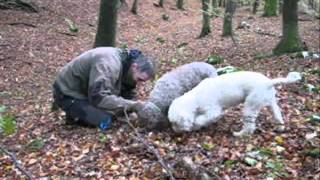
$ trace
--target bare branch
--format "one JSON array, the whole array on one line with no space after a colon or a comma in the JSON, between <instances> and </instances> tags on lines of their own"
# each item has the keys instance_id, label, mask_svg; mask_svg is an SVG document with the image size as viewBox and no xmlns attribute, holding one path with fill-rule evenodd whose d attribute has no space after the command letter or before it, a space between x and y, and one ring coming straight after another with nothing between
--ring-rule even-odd
<instances>
[{"instance_id":1,"label":"bare branch","mask_svg":"<svg viewBox=\"0 0 320 180\"><path fill-rule=\"evenodd\" d=\"M14 26L18 25L22 25L34 28L38 27L37 26L32 24L21 22L16 22L14 23L9 23L9 25Z\"/></svg>"},{"instance_id":2,"label":"bare branch","mask_svg":"<svg viewBox=\"0 0 320 180\"><path fill-rule=\"evenodd\" d=\"M30 173L24 169L20 163L19 163L17 159L13 153L11 153L5 149L1 146L0 145L0 150L5 154L9 156L12 160L17 169L18 169L28 178L26 179L32 180L33 180L33 179Z\"/></svg>"},{"instance_id":3,"label":"bare branch","mask_svg":"<svg viewBox=\"0 0 320 180\"><path fill-rule=\"evenodd\" d=\"M203 172L207 170L197 165L193 162L191 158L186 156L186 157L181 158L178 163L178 165L185 169L187 172L189 178L192 179L206 180L210 180L214 178L210 177L206 172Z\"/></svg>"},{"instance_id":4,"label":"bare branch","mask_svg":"<svg viewBox=\"0 0 320 180\"><path fill-rule=\"evenodd\" d=\"M158 161L161 165L166 171L171 180L175 180L175 179L171 170L167 164L165 163L158 150L152 145L145 140L137 130L132 124L129 119L129 118L126 108L124 111L126 119L126 121L130 127L134 130L135 135L134 138L135 138L146 146L148 150L154 154L157 157Z\"/></svg>"}]
</instances>

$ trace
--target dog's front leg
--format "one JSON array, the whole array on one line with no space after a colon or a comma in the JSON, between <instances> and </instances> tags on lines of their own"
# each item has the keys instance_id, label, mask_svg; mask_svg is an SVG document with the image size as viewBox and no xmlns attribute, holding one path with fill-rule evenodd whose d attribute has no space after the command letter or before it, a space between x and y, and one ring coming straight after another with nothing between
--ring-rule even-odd
<instances>
[{"instance_id":1,"label":"dog's front leg","mask_svg":"<svg viewBox=\"0 0 320 180\"><path fill-rule=\"evenodd\" d=\"M235 136L240 136L253 134L256 128L256 124L255 121L259 113L262 106L262 103L259 103L254 97L256 96L249 96L246 100L244 104L243 117L243 127L241 131L232 133Z\"/></svg>"},{"instance_id":2,"label":"dog's front leg","mask_svg":"<svg viewBox=\"0 0 320 180\"><path fill-rule=\"evenodd\" d=\"M256 128L256 124L255 121L256 117L244 116L242 122L243 122L243 126L242 130L241 130L238 132L233 132L233 135L239 137L237 136L241 136L253 134Z\"/></svg>"},{"instance_id":3,"label":"dog's front leg","mask_svg":"<svg viewBox=\"0 0 320 180\"><path fill-rule=\"evenodd\" d=\"M277 131L282 132L285 130L285 127L281 112L280 108L277 103L276 100L274 100L271 105L271 107L275 120L280 124L277 128Z\"/></svg>"}]
</instances>

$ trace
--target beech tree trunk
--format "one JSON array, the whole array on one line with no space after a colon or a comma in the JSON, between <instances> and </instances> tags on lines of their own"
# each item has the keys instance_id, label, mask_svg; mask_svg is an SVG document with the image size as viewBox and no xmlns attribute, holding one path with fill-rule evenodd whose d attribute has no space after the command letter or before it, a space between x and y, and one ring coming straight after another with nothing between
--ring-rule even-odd
<instances>
[{"instance_id":1,"label":"beech tree trunk","mask_svg":"<svg viewBox=\"0 0 320 180\"><path fill-rule=\"evenodd\" d=\"M253 9L252 13L255 14L257 13L258 8L260 4L260 0L255 0L253 4Z\"/></svg>"},{"instance_id":2,"label":"beech tree trunk","mask_svg":"<svg viewBox=\"0 0 320 180\"><path fill-rule=\"evenodd\" d=\"M159 0L159 3L158 3L160 7L163 7L164 1L165 0Z\"/></svg>"},{"instance_id":3,"label":"beech tree trunk","mask_svg":"<svg viewBox=\"0 0 320 180\"><path fill-rule=\"evenodd\" d=\"M183 8L184 2L183 0L177 0L177 8L181 10L185 9Z\"/></svg>"},{"instance_id":4,"label":"beech tree trunk","mask_svg":"<svg viewBox=\"0 0 320 180\"><path fill-rule=\"evenodd\" d=\"M267 17L276 16L277 14L277 8L278 4L277 0L265 0L264 16L263 14L263 16Z\"/></svg>"},{"instance_id":5,"label":"beech tree trunk","mask_svg":"<svg viewBox=\"0 0 320 180\"><path fill-rule=\"evenodd\" d=\"M138 0L134 0L131 10L131 11L133 14L137 14L137 12Z\"/></svg>"},{"instance_id":6,"label":"beech tree trunk","mask_svg":"<svg viewBox=\"0 0 320 180\"><path fill-rule=\"evenodd\" d=\"M211 33L210 22L210 15L208 14L209 8L209 0L202 0L202 2L203 20L202 18L203 24L202 28L199 38L200 36L200 38L205 36Z\"/></svg>"},{"instance_id":7,"label":"beech tree trunk","mask_svg":"<svg viewBox=\"0 0 320 180\"><path fill-rule=\"evenodd\" d=\"M218 8L218 0L212 0L212 8Z\"/></svg>"},{"instance_id":8,"label":"beech tree trunk","mask_svg":"<svg viewBox=\"0 0 320 180\"><path fill-rule=\"evenodd\" d=\"M115 46L116 35L117 19L117 12L119 8L120 2L119 4L119 0L101 0L100 3L100 8L98 24L98 28L96 36L95 41L94 47L107 46Z\"/></svg>"},{"instance_id":9,"label":"beech tree trunk","mask_svg":"<svg viewBox=\"0 0 320 180\"><path fill-rule=\"evenodd\" d=\"M298 27L298 16L297 12L298 8L298 1L300 0L284 0L282 19L282 23L283 25L282 30L283 34L282 38L279 43L274 50L273 53L277 55L280 54L296 52L304 50L308 49L307 48L302 42L299 34Z\"/></svg>"},{"instance_id":10,"label":"beech tree trunk","mask_svg":"<svg viewBox=\"0 0 320 180\"><path fill-rule=\"evenodd\" d=\"M225 10L224 20L223 27L223 31L222 36L232 36L232 20L234 13L236 9L236 0L227 0L227 2Z\"/></svg>"}]
</instances>

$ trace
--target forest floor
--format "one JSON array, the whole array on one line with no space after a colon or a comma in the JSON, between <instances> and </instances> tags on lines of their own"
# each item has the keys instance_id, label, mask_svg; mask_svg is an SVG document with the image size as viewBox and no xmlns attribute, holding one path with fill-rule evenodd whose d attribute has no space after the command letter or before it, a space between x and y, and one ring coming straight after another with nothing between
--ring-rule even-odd
<instances>
[{"instance_id":1,"label":"forest floor","mask_svg":"<svg viewBox=\"0 0 320 180\"><path fill-rule=\"evenodd\" d=\"M310 116L320 114L319 92L310 92L305 85L312 84L319 88L319 76L320 60L300 58L293 54L274 57L267 56L280 40L281 31L281 17L261 18L261 11L256 15L251 15L249 7L239 8L235 14L234 23L236 45L231 38L221 38L223 19L218 17L211 20L212 34L201 39L197 38L201 31L202 21L200 1L188 1L184 11L176 10L174 1L166 1L164 8L155 7L150 0L139 4L139 15L133 15L126 6L122 8L119 15L117 41L118 47L127 46L131 48L138 48L157 57L160 62L160 75L179 65L195 61L203 61L211 55L219 55L225 60L215 68L231 65L245 70L261 72L269 77L286 76L289 71L304 72L305 78L304 82L277 87L279 103L286 123L286 130L282 133L274 132L275 126L270 110L263 109L257 120L257 130L251 137L237 138L232 136L232 132L241 128L241 106L228 110L223 120L200 131L178 135L171 130L159 132L145 131L142 126L137 129L145 140L159 151L160 155L170 168L177 179L188 179L188 171L179 166L178 159L189 156L200 169L216 179L264 179L268 178L283 179L319 179L320 168L319 153L319 121L311 121ZM59 69L73 58L93 46L99 3L95 0L32 0L41 9L37 14L14 10L0 10L0 104L6 107L6 113L14 116L17 123L17 132L11 136L0 135L0 145L15 155L21 166L35 178L56 179L166 179L166 171L162 168L154 154L136 139L133 129L124 122L116 122L111 129L105 132L96 129L65 125L63 113L51 113L52 94L51 86ZM320 52L319 41L320 29L319 20L299 13L299 26L301 36L311 52ZM0 179L16 179L27 178L14 166L13 159L6 154L0 152ZM146 100L154 82L149 82L139 88L141 98ZM75 33L70 32L65 18L74 21L79 31ZM252 25L248 30L235 28L242 20ZM256 33L257 28L261 29L266 35ZM170 16L167 21L162 19L163 14Z\"/></svg>"}]
</instances>

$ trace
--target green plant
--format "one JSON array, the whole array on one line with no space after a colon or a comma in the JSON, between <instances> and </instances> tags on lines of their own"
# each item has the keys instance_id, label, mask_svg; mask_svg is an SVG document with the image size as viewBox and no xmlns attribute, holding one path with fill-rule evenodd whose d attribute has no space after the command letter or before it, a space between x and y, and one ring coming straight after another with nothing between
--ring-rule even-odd
<instances>
[{"instance_id":1,"label":"green plant","mask_svg":"<svg viewBox=\"0 0 320 180\"><path fill-rule=\"evenodd\" d=\"M0 132L1 132L8 136L9 135L10 135L14 134L17 130L16 124L15 117L9 115L7 116L1 117L0 120Z\"/></svg>"},{"instance_id":2,"label":"green plant","mask_svg":"<svg viewBox=\"0 0 320 180\"><path fill-rule=\"evenodd\" d=\"M288 173L285 172L284 164L280 161L270 161L266 163L265 167L271 170L271 173L268 173L267 176L268 177L276 178L276 176L283 177L287 177L289 176Z\"/></svg>"},{"instance_id":3,"label":"green plant","mask_svg":"<svg viewBox=\"0 0 320 180\"><path fill-rule=\"evenodd\" d=\"M242 70L236 67L230 66L225 66L227 67L219 68L217 70L217 74L220 75L224 74L231 73L239 71L240 71Z\"/></svg>"},{"instance_id":4,"label":"green plant","mask_svg":"<svg viewBox=\"0 0 320 180\"><path fill-rule=\"evenodd\" d=\"M163 37L159 37L155 40L158 42L162 44L165 43L165 39Z\"/></svg>"},{"instance_id":5,"label":"green plant","mask_svg":"<svg viewBox=\"0 0 320 180\"><path fill-rule=\"evenodd\" d=\"M251 166L255 166L258 162L256 159L249 157L245 157L244 162L249 165Z\"/></svg>"},{"instance_id":6,"label":"green plant","mask_svg":"<svg viewBox=\"0 0 320 180\"><path fill-rule=\"evenodd\" d=\"M164 14L163 13L162 18L163 20L168 21L170 17L168 16L170 15Z\"/></svg>"},{"instance_id":7,"label":"green plant","mask_svg":"<svg viewBox=\"0 0 320 180\"><path fill-rule=\"evenodd\" d=\"M310 121L316 123L320 123L320 116L318 115L311 115L310 117Z\"/></svg>"},{"instance_id":8,"label":"green plant","mask_svg":"<svg viewBox=\"0 0 320 180\"><path fill-rule=\"evenodd\" d=\"M237 161L235 160L227 160L223 163L225 164L227 168L232 169L237 163Z\"/></svg>"},{"instance_id":9,"label":"green plant","mask_svg":"<svg viewBox=\"0 0 320 180\"><path fill-rule=\"evenodd\" d=\"M260 148L259 150L259 154L263 156L273 156L273 153L271 149L265 148Z\"/></svg>"},{"instance_id":10,"label":"green plant","mask_svg":"<svg viewBox=\"0 0 320 180\"><path fill-rule=\"evenodd\" d=\"M211 151L215 146L215 145L211 143L205 143L207 142L204 143L201 145L203 149L208 150L206 151Z\"/></svg>"},{"instance_id":11,"label":"green plant","mask_svg":"<svg viewBox=\"0 0 320 180\"><path fill-rule=\"evenodd\" d=\"M134 39L135 42L140 43L144 43L148 42L148 39L146 37L140 36L136 36Z\"/></svg>"},{"instance_id":12,"label":"green plant","mask_svg":"<svg viewBox=\"0 0 320 180\"><path fill-rule=\"evenodd\" d=\"M75 32L73 33L78 32L78 29L73 21L67 18L65 18L65 20L67 23L69 27L69 31L71 32Z\"/></svg>"},{"instance_id":13,"label":"green plant","mask_svg":"<svg viewBox=\"0 0 320 180\"><path fill-rule=\"evenodd\" d=\"M99 136L99 142L104 143L108 140L107 139L106 135L105 135L102 133L100 133Z\"/></svg>"},{"instance_id":14,"label":"green plant","mask_svg":"<svg viewBox=\"0 0 320 180\"><path fill-rule=\"evenodd\" d=\"M171 63L173 64L177 64L177 59L176 58L172 58Z\"/></svg>"},{"instance_id":15,"label":"green plant","mask_svg":"<svg viewBox=\"0 0 320 180\"><path fill-rule=\"evenodd\" d=\"M272 171L276 171L279 172L283 170L284 168L284 166L282 162L277 161L275 162L270 161L266 163L266 168L272 169Z\"/></svg>"},{"instance_id":16,"label":"green plant","mask_svg":"<svg viewBox=\"0 0 320 180\"><path fill-rule=\"evenodd\" d=\"M42 138L38 138L33 140L26 146L32 151L37 151L43 148L45 144Z\"/></svg>"},{"instance_id":17,"label":"green plant","mask_svg":"<svg viewBox=\"0 0 320 180\"><path fill-rule=\"evenodd\" d=\"M223 62L223 58L221 56L217 55L210 55L207 59L207 63L214 65L219 64Z\"/></svg>"},{"instance_id":18,"label":"green plant","mask_svg":"<svg viewBox=\"0 0 320 180\"><path fill-rule=\"evenodd\" d=\"M315 158L320 158L320 148L316 148L314 149L305 151L305 155L308 156Z\"/></svg>"},{"instance_id":19,"label":"green plant","mask_svg":"<svg viewBox=\"0 0 320 180\"><path fill-rule=\"evenodd\" d=\"M127 43L123 43L120 47L120 48L125 49L129 48L128 47L128 44Z\"/></svg>"},{"instance_id":20,"label":"green plant","mask_svg":"<svg viewBox=\"0 0 320 180\"><path fill-rule=\"evenodd\" d=\"M2 114L6 111L6 107L4 106L0 106L0 133L2 133L7 136L15 133L17 130L16 124L15 117L11 116L12 115L8 115L2 116Z\"/></svg>"}]
</instances>

